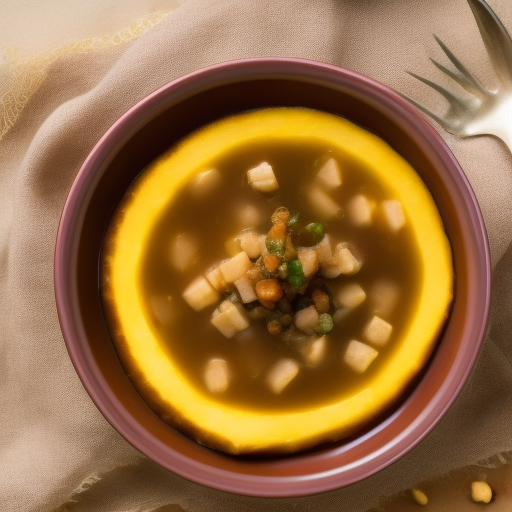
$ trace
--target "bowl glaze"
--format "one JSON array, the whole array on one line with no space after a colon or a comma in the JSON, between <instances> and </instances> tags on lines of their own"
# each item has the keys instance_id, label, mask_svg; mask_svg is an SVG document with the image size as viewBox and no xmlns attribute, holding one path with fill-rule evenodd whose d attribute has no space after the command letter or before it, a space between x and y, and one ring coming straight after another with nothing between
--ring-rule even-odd
<instances>
[{"instance_id":1,"label":"bowl glaze","mask_svg":"<svg viewBox=\"0 0 512 512\"><path fill-rule=\"evenodd\" d=\"M438 133L418 111L390 89L358 73L323 63L296 59L264 58L227 62L197 71L167 84L134 106L113 125L95 146L79 171L64 208L56 242L55 267L55 289L58 314L69 355L84 386L100 411L128 442L162 466L194 482L226 491L262 497L287 497L312 494L339 488L361 480L388 466L411 450L434 428L456 398L474 365L486 333L490 296L490 258L485 226L474 194L460 166ZM124 372L108 333L102 311L98 286L99 256L106 228L117 203L138 173L181 138L201 126L234 113L273 106L299 106L322 110L344 117L381 137L412 165L429 188L441 214L452 247L456 280L451 315L430 361L413 386L394 409L356 437L306 452L279 458L236 458L207 448L191 440L162 421L144 401Z\"/></svg>"}]
</instances>

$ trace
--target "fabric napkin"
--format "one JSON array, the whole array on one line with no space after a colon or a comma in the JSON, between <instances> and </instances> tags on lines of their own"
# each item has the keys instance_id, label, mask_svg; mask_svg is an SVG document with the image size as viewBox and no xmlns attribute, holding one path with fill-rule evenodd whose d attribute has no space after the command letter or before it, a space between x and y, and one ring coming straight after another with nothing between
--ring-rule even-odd
<instances>
[{"instance_id":1,"label":"fabric napkin","mask_svg":"<svg viewBox=\"0 0 512 512\"><path fill-rule=\"evenodd\" d=\"M445 107L439 97L405 73L407 69L443 82L428 57L448 62L431 36L435 31L487 86L494 80L474 19L465 0L257 0L185 0L167 16L154 15L116 44L89 43L31 61L16 62L16 55L8 55L9 63L0 69L0 445L0 510L15 512L71 511L76 512L147 512L166 505L165 510L195 512L316 510L361 512L379 504L379 497L410 487L419 481L483 459L497 465L508 458L512 445L512 347L509 342L511 326L512 278L512 157L502 142L489 136L463 140L440 131L461 164L476 192L487 226L492 255L494 292L489 334L473 374L451 410L429 436L399 462L373 476L349 487L315 496L293 499L259 499L225 493L191 483L161 468L132 448L102 417L83 388L69 360L59 328L53 292L53 252L60 214L70 187L86 155L114 121L139 100L167 82L206 65L243 57L276 56L316 59L359 71L440 111ZM508 30L512 30L512 7L507 0L489 0Z\"/></svg>"}]
</instances>

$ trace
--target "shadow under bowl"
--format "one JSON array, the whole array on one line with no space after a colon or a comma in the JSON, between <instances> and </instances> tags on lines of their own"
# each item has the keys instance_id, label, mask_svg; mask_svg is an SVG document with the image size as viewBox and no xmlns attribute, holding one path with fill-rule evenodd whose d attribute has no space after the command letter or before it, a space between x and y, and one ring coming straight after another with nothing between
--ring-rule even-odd
<instances>
[{"instance_id":1,"label":"shadow under bowl","mask_svg":"<svg viewBox=\"0 0 512 512\"><path fill-rule=\"evenodd\" d=\"M75 368L91 398L108 421L136 448L162 466L194 482L230 492L265 497L287 497L312 494L339 488L361 480L388 466L415 447L436 425L456 398L474 365L486 333L490 296L490 256L484 224L476 199L461 168L440 136L419 112L387 87L357 73L324 63L294 59L264 58L222 63L190 74L164 86L137 104L115 123L92 150L76 178L64 208L57 238L55 261L55 288L58 313L65 342ZM276 106L299 106L326 111L346 118L381 137L411 164L429 188L441 214L452 247L456 279L454 300L449 320L427 367L414 387L400 403L376 424L355 437L329 446L280 458L236 458L204 447L172 428L157 416L138 393L123 369L108 333L101 306L99 288L99 257L105 232L113 211L126 190L138 173L176 142L194 130L225 116L249 110Z\"/></svg>"}]
</instances>

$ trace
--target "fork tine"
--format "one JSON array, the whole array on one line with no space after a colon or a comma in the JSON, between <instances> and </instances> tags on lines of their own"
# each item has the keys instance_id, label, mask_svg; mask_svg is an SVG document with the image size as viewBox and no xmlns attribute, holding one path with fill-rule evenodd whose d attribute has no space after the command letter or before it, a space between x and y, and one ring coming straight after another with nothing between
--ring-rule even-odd
<instances>
[{"instance_id":1,"label":"fork tine","mask_svg":"<svg viewBox=\"0 0 512 512\"><path fill-rule=\"evenodd\" d=\"M450 127L443 118L440 117L429 110L421 104L416 101L408 96L400 92L397 93L406 100L411 103L425 114L430 117L434 120L444 129L449 132L453 132Z\"/></svg>"},{"instance_id":2,"label":"fork tine","mask_svg":"<svg viewBox=\"0 0 512 512\"><path fill-rule=\"evenodd\" d=\"M434 38L452 63L460 71L461 75L458 75L452 72L442 65L433 59L430 60L442 71L453 79L469 92L479 96L483 96L488 95L488 92L481 84L462 63L434 33Z\"/></svg>"},{"instance_id":3,"label":"fork tine","mask_svg":"<svg viewBox=\"0 0 512 512\"><path fill-rule=\"evenodd\" d=\"M512 40L506 29L489 5L483 0L467 0L470 7L471 8L491 62L493 68L497 76L502 84L512 84Z\"/></svg>"},{"instance_id":4,"label":"fork tine","mask_svg":"<svg viewBox=\"0 0 512 512\"><path fill-rule=\"evenodd\" d=\"M441 94L442 96L446 98L452 108L460 112L466 109L466 104L459 98L458 98L450 92L434 82L409 71L405 71L410 75L429 86Z\"/></svg>"}]
</instances>

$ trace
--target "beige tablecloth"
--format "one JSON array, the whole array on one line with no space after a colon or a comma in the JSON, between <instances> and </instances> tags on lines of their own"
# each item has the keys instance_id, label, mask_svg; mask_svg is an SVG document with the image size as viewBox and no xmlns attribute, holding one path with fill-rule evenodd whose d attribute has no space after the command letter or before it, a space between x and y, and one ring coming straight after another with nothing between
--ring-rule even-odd
<instances>
[{"instance_id":1,"label":"beige tablecloth","mask_svg":"<svg viewBox=\"0 0 512 512\"><path fill-rule=\"evenodd\" d=\"M367 480L341 490L301 499L265 500L232 495L195 485L160 468L133 449L109 426L88 397L70 363L59 328L53 294L53 252L60 213L71 184L88 152L113 121L139 100L168 81L206 65L237 58L257 56L290 56L321 60L362 72L404 93L442 109L441 99L403 72L407 69L441 80L439 73L429 62L429 55L447 61L431 36L436 32L487 85L494 82L477 28L466 0L182 0L181 4L160 2L170 12L166 15L152 13L150 1L146 2L148 16L112 37L102 37L105 21L98 10L98 25L80 45L61 40L58 47L38 55L10 50L0 71L0 501L1 511L50 511L67 504L62 510L95 512L148 511L164 505L178 505L189 512L318 510L359 512L377 505L379 496L407 488L421 479L494 456L491 463L499 463L512 448L512 346L509 342L511 326L512 229L512 157L501 142L489 136L463 140L441 132L474 186L489 232L494 270L494 291L490 332L474 373L453 408L427 439L399 462ZM507 0L489 0L508 29L512 31L512 4ZM47 11L42 23L52 19L56 31L74 14ZM10 2L10 10L20 5Z\"/></svg>"}]
</instances>

